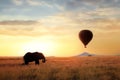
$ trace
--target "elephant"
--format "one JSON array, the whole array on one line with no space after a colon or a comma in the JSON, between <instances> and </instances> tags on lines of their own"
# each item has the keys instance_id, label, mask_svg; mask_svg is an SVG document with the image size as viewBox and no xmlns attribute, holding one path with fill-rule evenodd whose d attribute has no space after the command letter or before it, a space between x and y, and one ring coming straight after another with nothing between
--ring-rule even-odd
<instances>
[{"instance_id":1,"label":"elephant","mask_svg":"<svg viewBox=\"0 0 120 80\"><path fill-rule=\"evenodd\" d=\"M34 63L39 65L39 60L43 59L42 60L42 62L45 63L46 62L45 55L44 57L43 53L39 52L27 52L23 57L25 65L26 65L30 64L28 63L31 62L35 61L36 62Z\"/></svg>"}]
</instances>

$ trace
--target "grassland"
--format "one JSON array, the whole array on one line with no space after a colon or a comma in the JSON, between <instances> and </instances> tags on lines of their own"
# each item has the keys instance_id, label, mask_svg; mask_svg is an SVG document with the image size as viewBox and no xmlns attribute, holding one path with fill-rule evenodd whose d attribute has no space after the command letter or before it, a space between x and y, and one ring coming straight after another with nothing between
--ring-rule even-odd
<instances>
[{"instance_id":1,"label":"grassland","mask_svg":"<svg viewBox=\"0 0 120 80\"><path fill-rule=\"evenodd\" d=\"M52 57L48 57L46 63L42 63L41 61L40 65L34 65L34 62L30 63L30 65L26 66L27 65L22 65L23 61L22 58L0 58L0 80L120 80L120 56L94 56L90 57L70 57L64 58Z\"/></svg>"}]
</instances>

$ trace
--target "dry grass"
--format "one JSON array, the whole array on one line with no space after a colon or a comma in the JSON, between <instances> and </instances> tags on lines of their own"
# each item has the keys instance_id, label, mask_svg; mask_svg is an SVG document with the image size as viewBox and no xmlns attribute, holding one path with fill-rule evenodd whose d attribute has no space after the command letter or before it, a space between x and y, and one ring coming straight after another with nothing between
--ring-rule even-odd
<instances>
[{"instance_id":1,"label":"dry grass","mask_svg":"<svg viewBox=\"0 0 120 80\"><path fill-rule=\"evenodd\" d=\"M47 62L46 63L42 63L39 65L34 65L34 63L30 63L30 65L28 66L22 65L23 62L22 58L0 58L0 80L120 80L120 56L94 56L92 57L78 57L60 58L52 57L47 58Z\"/></svg>"}]
</instances>

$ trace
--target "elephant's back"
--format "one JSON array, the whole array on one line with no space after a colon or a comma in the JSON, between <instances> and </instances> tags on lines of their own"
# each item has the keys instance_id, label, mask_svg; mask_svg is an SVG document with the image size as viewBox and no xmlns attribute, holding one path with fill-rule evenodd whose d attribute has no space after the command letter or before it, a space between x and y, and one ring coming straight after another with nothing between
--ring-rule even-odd
<instances>
[{"instance_id":1,"label":"elephant's back","mask_svg":"<svg viewBox=\"0 0 120 80\"><path fill-rule=\"evenodd\" d=\"M24 60L33 60L40 59L44 59L45 58L43 54L44 53L36 52L32 52L34 53L28 52L24 55L24 58L23 56Z\"/></svg>"},{"instance_id":2,"label":"elephant's back","mask_svg":"<svg viewBox=\"0 0 120 80\"><path fill-rule=\"evenodd\" d=\"M33 57L33 53L26 53L23 58L25 59L23 60L31 60L35 57Z\"/></svg>"}]
</instances>

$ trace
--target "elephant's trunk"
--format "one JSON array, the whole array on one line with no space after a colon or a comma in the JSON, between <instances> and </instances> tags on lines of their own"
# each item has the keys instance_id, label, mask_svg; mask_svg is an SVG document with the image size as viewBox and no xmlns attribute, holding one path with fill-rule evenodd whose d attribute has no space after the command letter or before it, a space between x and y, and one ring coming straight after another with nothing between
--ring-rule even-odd
<instances>
[{"instance_id":1,"label":"elephant's trunk","mask_svg":"<svg viewBox=\"0 0 120 80\"><path fill-rule=\"evenodd\" d=\"M42 60L43 63L47 62L46 61L45 56Z\"/></svg>"}]
</instances>

